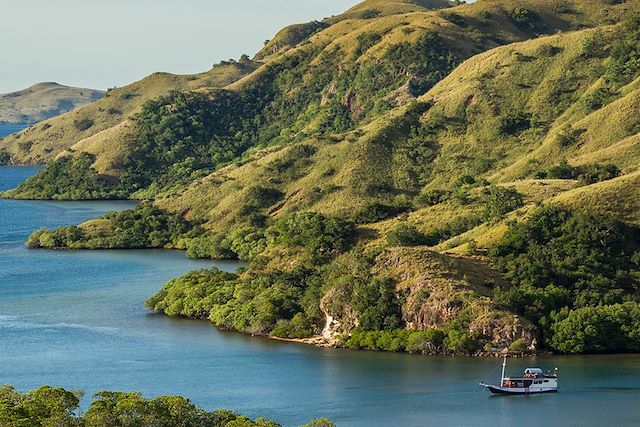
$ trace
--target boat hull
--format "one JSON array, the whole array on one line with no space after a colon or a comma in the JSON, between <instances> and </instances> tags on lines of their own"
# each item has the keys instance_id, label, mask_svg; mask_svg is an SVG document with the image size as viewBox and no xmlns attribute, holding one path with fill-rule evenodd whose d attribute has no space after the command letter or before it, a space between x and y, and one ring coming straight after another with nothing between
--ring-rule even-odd
<instances>
[{"instance_id":1,"label":"boat hull","mask_svg":"<svg viewBox=\"0 0 640 427\"><path fill-rule=\"evenodd\" d=\"M551 393L559 391L557 388L515 388L501 387L489 385L483 385L490 391L494 394L509 395L527 395L534 394Z\"/></svg>"}]
</instances>

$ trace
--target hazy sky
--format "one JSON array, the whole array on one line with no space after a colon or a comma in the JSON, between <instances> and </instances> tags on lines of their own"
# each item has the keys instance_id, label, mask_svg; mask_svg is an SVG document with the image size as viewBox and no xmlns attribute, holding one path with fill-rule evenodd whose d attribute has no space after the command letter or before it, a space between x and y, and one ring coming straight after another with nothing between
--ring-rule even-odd
<instances>
[{"instance_id":1,"label":"hazy sky","mask_svg":"<svg viewBox=\"0 0 640 427\"><path fill-rule=\"evenodd\" d=\"M0 93L18 90L40 81L53 81L68 85L101 89L130 83L156 71L179 73L191 73L205 71L221 59L238 58L243 52L253 56L266 40L285 25L317 19L339 13L356 4L359 0L0 0L0 39L2 43L0 69Z\"/></svg>"}]
</instances>

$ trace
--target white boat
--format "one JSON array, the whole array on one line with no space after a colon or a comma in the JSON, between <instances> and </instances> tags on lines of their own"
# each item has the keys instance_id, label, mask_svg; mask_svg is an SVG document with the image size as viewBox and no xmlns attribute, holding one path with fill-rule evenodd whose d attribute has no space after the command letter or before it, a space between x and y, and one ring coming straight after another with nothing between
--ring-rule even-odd
<instances>
[{"instance_id":1,"label":"white boat","mask_svg":"<svg viewBox=\"0 0 640 427\"><path fill-rule=\"evenodd\" d=\"M546 373L540 368L526 368L523 375L519 377L505 377L506 363L506 356L503 361L501 379L500 385L492 385L483 383L479 383L495 394L527 395L531 394L557 392L558 388L557 368L554 369L554 374Z\"/></svg>"}]
</instances>

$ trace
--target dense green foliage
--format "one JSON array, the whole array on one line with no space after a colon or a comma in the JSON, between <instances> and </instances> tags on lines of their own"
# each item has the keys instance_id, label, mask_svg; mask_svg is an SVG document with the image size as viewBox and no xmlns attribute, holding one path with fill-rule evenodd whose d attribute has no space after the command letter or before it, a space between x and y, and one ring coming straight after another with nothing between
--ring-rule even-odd
<instances>
[{"instance_id":1,"label":"dense green foliage","mask_svg":"<svg viewBox=\"0 0 640 427\"><path fill-rule=\"evenodd\" d=\"M145 304L148 309L162 312L170 316L181 316L195 318L209 318L215 325L223 328L257 334L274 334L286 337L294 337L309 336L316 332L319 321L319 295L320 279L311 271L302 269L291 272L281 272L255 273L247 277L240 278L236 275L212 269L193 272L167 283L164 288L151 298Z\"/></svg>"},{"instance_id":2,"label":"dense green foliage","mask_svg":"<svg viewBox=\"0 0 640 427\"><path fill-rule=\"evenodd\" d=\"M40 172L28 179L14 190L3 193L3 196L10 197L16 196L23 199L59 199L63 200L112 199L123 198L127 193L117 189L107 178L98 174L92 166L95 160L95 156L88 153L81 153L76 156L64 156L50 163Z\"/></svg>"},{"instance_id":3,"label":"dense green foliage","mask_svg":"<svg viewBox=\"0 0 640 427\"><path fill-rule=\"evenodd\" d=\"M480 216L475 214L469 214L471 215L460 216L451 221L446 223L425 235L424 243L431 246L434 246L445 241L468 231L474 228L482 223L482 220Z\"/></svg>"},{"instance_id":4,"label":"dense green foliage","mask_svg":"<svg viewBox=\"0 0 640 427\"><path fill-rule=\"evenodd\" d=\"M261 418L254 420L227 410L220 410L209 412L195 406L189 400L179 396L164 396L146 400L139 392L115 392L105 391L96 393L88 410L84 413L79 410L79 403L83 393L45 386L23 394L10 386L0 386L0 424L4 427L38 427L42 426L69 427L248 427L280 427L277 423ZM326 419L319 419L308 424L326 427L334 427L333 423Z\"/></svg>"},{"instance_id":5,"label":"dense green foliage","mask_svg":"<svg viewBox=\"0 0 640 427\"><path fill-rule=\"evenodd\" d=\"M121 186L131 192L151 186L151 193L170 188L176 185L186 184L213 171L217 166L238 156L247 145L247 141L236 137L233 126L235 117L241 117L241 105L232 93L222 92L216 93L215 102L207 95L195 93L174 92L167 96L146 102L141 111L136 117L136 123L140 130L135 149L124 158L125 173L121 178Z\"/></svg>"},{"instance_id":6,"label":"dense green foliage","mask_svg":"<svg viewBox=\"0 0 640 427\"><path fill-rule=\"evenodd\" d=\"M213 233L202 234L186 242L187 255L192 258L227 259L238 259L246 261L250 261L266 250L268 243L264 230L253 227L240 225L232 228L227 232Z\"/></svg>"},{"instance_id":7,"label":"dense green foliage","mask_svg":"<svg viewBox=\"0 0 640 427\"><path fill-rule=\"evenodd\" d=\"M303 248L308 257L315 263L326 261L331 257L347 250L354 243L355 235L355 227L353 223L347 220L326 216L318 213L308 212L302 212L279 220L266 231L273 243L288 247Z\"/></svg>"},{"instance_id":8,"label":"dense green foliage","mask_svg":"<svg viewBox=\"0 0 640 427\"><path fill-rule=\"evenodd\" d=\"M640 14L629 13L622 25L617 31L612 43L608 48L610 55L610 61L605 76L611 82L618 85L623 85L629 83L640 74Z\"/></svg>"},{"instance_id":9,"label":"dense green foliage","mask_svg":"<svg viewBox=\"0 0 640 427\"><path fill-rule=\"evenodd\" d=\"M493 221L502 219L507 214L523 206L524 204L524 197L514 189L506 187L493 186L486 190L482 201L484 206L483 219L486 221Z\"/></svg>"},{"instance_id":10,"label":"dense green foliage","mask_svg":"<svg viewBox=\"0 0 640 427\"><path fill-rule=\"evenodd\" d=\"M540 289L554 284L570 291L572 300L577 307L620 302L623 297L637 292L639 284L634 274L638 268L632 260L635 252L640 246L640 230L600 214L545 206L525 222L512 225L500 244L491 249L490 254L498 267L503 270L515 286L533 286Z\"/></svg>"},{"instance_id":11,"label":"dense green foliage","mask_svg":"<svg viewBox=\"0 0 640 427\"><path fill-rule=\"evenodd\" d=\"M500 117L500 125L499 129L502 134L507 135L516 135L528 129L532 126L532 120L531 115L521 112L515 113L508 113Z\"/></svg>"},{"instance_id":12,"label":"dense green foliage","mask_svg":"<svg viewBox=\"0 0 640 427\"><path fill-rule=\"evenodd\" d=\"M547 179L576 179L585 184L591 184L612 179L618 177L621 173L620 169L616 166L612 164L591 164L580 166L572 166L564 159L562 162L536 174L536 178Z\"/></svg>"},{"instance_id":13,"label":"dense green foliage","mask_svg":"<svg viewBox=\"0 0 640 427\"><path fill-rule=\"evenodd\" d=\"M376 351L403 352L423 354L471 354L478 350L480 346L479 340L460 328L459 324L455 322L442 327L420 331L405 329L379 330L370 330L358 329L349 336L343 338L345 344L348 348L369 350Z\"/></svg>"},{"instance_id":14,"label":"dense green foliage","mask_svg":"<svg viewBox=\"0 0 640 427\"><path fill-rule=\"evenodd\" d=\"M319 308L322 265L352 246L355 235L354 226L350 221L308 212L297 214L278 220L264 232L243 227L232 229L228 235L212 235L197 238L188 244L192 255L203 254L223 254L252 260L265 251L283 249L299 252L301 263L309 267L300 267L292 271L253 271L241 277L216 270L205 270L191 273L170 282L159 292L146 302L147 308L173 316L182 316L196 318L208 318L216 325L224 328L259 334L270 334L289 338L310 336L317 332L322 320Z\"/></svg>"},{"instance_id":15,"label":"dense green foliage","mask_svg":"<svg viewBox=\"0 0 640 427\"><path fill-rule=\"evenodd\" d=\"M3 150L0 150L0 166L8 164L11 160L11 155L7 152Z\"/></svg>"},{"instance_id":16,"label":"dense green foliage","mask_svg":"<svg viewBox=\"0 0 640 427\"><path fill-rule=\"evenodd\" d=\"M554 207L546 207L537 211L525 222L512 225L501 242L489 251L496 266L504 271L513 286L507 289L498 289L494 297L496 302L513 309L544 327L547 334L554 334L549 343L561 351L578 351L575 342L564 342L570 337L569 330L580 322L586 322L594 316L607 315L610 305L621 303L628 299L635 299L640 285L640 229L628 225L601 214ZM561 322L564 326L555 325L559 318L554 314L558 309L578 309ZM591 340L606 339L606 328L592 332ZM621 349L633 343L621 344L617 342L611 346ZM586 343L585 351L599 351L597 347L590 348ZM605 307L595 311L589 310L594 307Z\"/></svg>"},{"instance_id":17,"label":"dense green foliage","mask_svg":"<svg viewBox=\"0 0 640 427\"><path fill-rule=\"evenodd\" d=\"M415 225L404 223L400 223L394 227L394 228L387 232L387 243L392 246L419 246L427 243L427 237L416 228Z\"/></svg>"},{"instance_id":18,"label":"dense green foliage","mask_svg":"<svg viewBox=\"0 0 640 427\"><path fill-rule=\"evenodd\" d=\"M354 222L361 224L373 223L394 217L401 213L405 212L410 208L407 206L397 205L378 202L368 203L353 215Z\"/></svg>"},{"instance_id":19,"label":"dense green foliage","mask_svg":"<svg viewBox=\"0 0 640 427\"><path fill-rule=\"evenodd\" d=\"M33 248L105 249L130 248L134 249L147 248L174 248L178 247L180 240L188 238L199 231L199 227L178 215L167 212L149 203L143 203L135 208L119 212L111 212L99 221L105 223L89 227L79 227L73 226L63 227L53 230L42 229L32 233L27 242L28 247Z\"/></svg>"},{"instance_id":20,"label":"dense green foliage","mask_svg":"<svg viewBox=\"0 0 640 427\"><path fill-rule=\"evenodd\" d=\"M625 302L627 303L592 307L584 307L574 310L563 309L558 313L553 315L553 337L550 344L559 351L569 353L640 352L640 304L633 302Z\"/></svg>"}]
</instances>

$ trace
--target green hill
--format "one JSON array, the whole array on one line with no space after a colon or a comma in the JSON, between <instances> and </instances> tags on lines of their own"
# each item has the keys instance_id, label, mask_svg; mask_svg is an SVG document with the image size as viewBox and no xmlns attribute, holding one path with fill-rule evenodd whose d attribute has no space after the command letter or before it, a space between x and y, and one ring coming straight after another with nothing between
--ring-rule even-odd
<instances>
[{"instance_id":1,"label":"green hill","mask_svg":"<svg viewBox=\"0 0 640 427\"><path fill-rule=\"evenodd\" d=\"M100 99L104 96L104 92L96 90L70 87L52 83L38 83L24 90L0 95L0 123L11 124L30 124L39 122L62 114Z\"/></svg>"},{"instance_id":2,"label":"green hill","mask_svg":"<svg viewBox=\"0 0 640 427\"><path fill-rule=\"evenodd\" d=\"M58 117L53 118L32 126L17 134L5 138L0 141L0 150L9 153L14 164L42 164L55 158L78 143L94 137L103 131L119 127L147 101L175 90L195 90L222 87L255 70L257 64L247 60L234 63L224 63L214 66L209 72L193 75L174 75L166 73L156 73L142 80L123 87L108 90L102 99Z\"/></svg>"},{"instance_id":3,"label":"green hill","mask_svg":"<svg viewBox=\"0 0 640 427\"><path fill-rule=\"evenodd\" d=\"M547 348L569 352L639 351L640 343L634 338L640 281L639 151L640 5L636 2L533 0L485 0L458 6L436 1L368 1L339 16L282 30L256 57L262 65L226 85L165 93L144 103L127 120L72 145L72 149L5 197L78 199L127 197L154 200L132 211L113 215L70 228L37 231L30 239L29 246L83 248L160 247L184 249L192 257L237 258L251 261L251 268L235 276L213 271L195 272L171 282L147 303L149 308L174 316L209 318L216 326L291 339L322 335L324 340L355 348L432 353L519 351ZM613 327L617 340L602 343ZM593 336L579 334L589 326Z\"/></svg>"}]
</instances>

